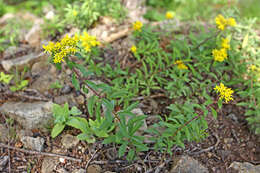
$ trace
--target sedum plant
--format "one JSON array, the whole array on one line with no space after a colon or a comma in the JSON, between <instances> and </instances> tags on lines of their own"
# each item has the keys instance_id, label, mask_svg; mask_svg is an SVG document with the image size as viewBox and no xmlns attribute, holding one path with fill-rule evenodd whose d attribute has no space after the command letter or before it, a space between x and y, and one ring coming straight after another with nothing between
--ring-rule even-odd
<instances>
[{"instance_id":1,"label":"sedum plant","mask_svg":"<svg viewBox=\"0 0 260 173\"><path fill-rule=\"evenodd\" d=\"M236 39L245 33L239 30L240 24L237 24L234 18L218 15L215 20L217 28L211 28L209 32L203 32L196 35L191 33L185 38L177 36L166 44L162 43L162 39L165 35L138 21L133 24L133 32L132 36L136 43L128 50L131 52L134 65L124 68L117 62L112 66L101 61L94 53L100 44L96 38L85 33L71 37L66 36L59 42L51 42L43 47L51 57L51 62L62 71L62 64L73 71L71 78L74 88L83 95L90 92L94 95L87 99L86 111L86 118L69 116L69 110L66 105L66 118L55 122L55 125L63 127L54 137L61 132L66 124L80 130L79 139L92 143L101 138L106 145L112 143L118 145L118 157L126 156L128 160L138 159L138 152L154 149L167 153L172 154L171 148L175 145L185 147L185 141L199 141L207 136L206 129L209 127L205 118L211 115L215 118L222 107L231 102L237 102L236 93L242 96L247 100L250 94L245 89L251 88L250 92L256 94L259 90L259 84L250 82L240 74L247 74L247 64L242 54L245 52L237 52L237 46L241 43ZM143 133L151 133L152 146L147 144L140 131L148 115L136 115L131 111L140 104L136 100L139 96L143 99L161 97L167 98L165 110L158 115L159 119ZM259 104L256 97L251 101L238 103L238 105L249 106L250 110L246 115L250 116L247 120L252 124L257 124L257 113ZM109 78L109 84L101 83L97 84L87 79L94 75ZM84 60L84 64L76 63L71 56ZM259 67L255 65L249 75L256 73ZM240 82L246 82L239 87ZM257 78L252 78L255 83Z\"/></svg>"}]
</instances>

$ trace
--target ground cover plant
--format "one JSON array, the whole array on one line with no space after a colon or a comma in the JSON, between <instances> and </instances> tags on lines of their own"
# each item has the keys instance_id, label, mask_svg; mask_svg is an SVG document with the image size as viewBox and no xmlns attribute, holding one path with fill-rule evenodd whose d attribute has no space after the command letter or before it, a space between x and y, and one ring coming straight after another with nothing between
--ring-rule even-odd
<instances>
[{"instance_id":1,"label":"ground cover plant","mask_svg":"<svg viewBox=\"0 0 260 173\"><path fill-rule=\"evenodd\" d=\"M113 66L99 61L98 47L101 43L94 37L89 35L85 32L71 37L66 36L59 42L51 42L43 47L51 56L50 60L58 69L69 68L73 71L71 81L76 90L80 91L83 95L92 92L93 96L87 102L87 117L76 116L82 114L74 107L70 112L67 105L61 107L54 105L55 125L52 131L52 137L56 137L64 129L65 125L79 129L82 133L78 135L79 139L92 143L101 138L104 144L118 144L118 156L123 157L127 152L126 159L131 160L138 158L138 152L155 149L165 153L172 154L171 148L175 145L184 147L185 141L199 141L207 136L206 130L208 125L205 119L208 115L216 118L218 113L224 106L229 103L247 107L247 119L255 133L259 135L259 80L257 76L259 71L258 62L259 50L255 49L259 42L258 38L251 31L254 21L236 21L234 17L219 14L215 19L216 26L204 33L202 26L197 29L202 31L198 33L191 33L186 37L176 34L170 42L162 43L163 37L171 35L155 32L156 28L144 25L139 21L133 22L133 29L132 38L136 43L128 50L132 52L132 60L133 64L125 68L121 68L119 62ZM144 137L138 133L148 115L136 115L131 111L140 104L133 100L137 97L148 98L157 96L164 97L165 112L157 116L159 120L150 128L144 132L152 135L150 139L153 145L149 145L144 142ZM111 82L97 84L87 79L91 76L105 76ZM84 59L84 65L74 58Z\"/></svg>"},{"instance_id":2,"label":"ground cover plant","mask_svg":"<svg viewBox=\"0 0 260 173\"><path fill-rule=\"evenodd\" d=\"M59 0L55 1L11 0L0 0L0 65L0 106L0 172L43 172L53 166L52 172L74 172L78 171L97 172L113 171L118 172L172 172L176 167L195 163L194 168L204 167L211 172L233 172L235 164L258 166L260 158L259 138L260 128L260 61L259 19L246 17L258 15L255 0L246 1L238 0L130 0Z\"/></svg>"}]
</instances>

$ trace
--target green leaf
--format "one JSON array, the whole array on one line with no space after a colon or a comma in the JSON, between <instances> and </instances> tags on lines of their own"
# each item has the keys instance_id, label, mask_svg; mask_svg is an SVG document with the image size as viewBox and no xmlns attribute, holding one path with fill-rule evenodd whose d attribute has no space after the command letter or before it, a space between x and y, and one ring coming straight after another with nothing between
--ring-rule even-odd
<instances>
[{"instance_id":1,"label":"green leaf","mask_svg":"<svg viewBox=\"0 0 260 173\"><path fill-rule=\"evenodd\" d=\"M110 136L103 140L103 144L108 144L117 142L116 141L116 137L114 135L110 135Z\"/></svg>"},{"instance_id":2,"label":"green leaf","mask_svg":"<svg viewBox=\"0 0 260 173\"><path fill-rule=\"evenodd\" d=\"M89 127L88 122L85 118L77 117L70 117L68 121L65 123L69 126L73 127L77 129L80 129L82 132L87 133L91 133L91 131Z\"/></svg>"},{"instance_id":3,"label":"green leaf","mask_svg":"<svg viewBox=\"0 0 260 173\"><path fill-rule=\"evenodd\" d=\"M120 146L119 150L118 155L119 153L119 157L121 157L125 154L127 145L127 142L125 142Z\"/></svg>"},{"instance_id":4,"label":"green leaf","mask_svg":"<svg viewBox=\"0 0 260 173\"><path fill-rule=\"evenodd\" d=\"M65 124L61 124L59 123L57 124L56 124L52 130L51 134L52 138L54 138L60 134L63 130L65 128Z\"/></svg>"},{"instance_id":5,"label":"green leaf","mask_svg":"<svg viewBox=\"0 0 260 173\"><path fill-rule=\"evenodd\" d=\"M77 69L78 68L83 75L85 77L89 77L87 76L93 75L93 72L89 71L86 70L86 66L85 68L84 66L80 64L77 64L75 65Z\"/></svg>"},{"instance_id":6,"label":"green leaf","mask_svg":"<svg viewBox=\"0 0 260 173\"><path fill-rule=\"evenodd\" d=\"M218 104L218 108L221 109L222 107L222 99L219 99L217 103Z\"/></svg>"},{"instance_id":7,"label":"green leaf","mask_svg":"<svg viewBox=\"0 0 260 173\"><path fill-rule=\"evenodd\" d=\"M91 135L84 133L79 134L77 137L79 140L83 140L88 142L89 143L93 143L97 140L92 136Z\"/></svg>"},{"instance_id":8,"label":"green leaf","mask_svg":"<svg viewBox=\"0 0 260 173\"><path fill-rule=\"evenodd\" d=\"M74 116L79 115L83 114L82 113L77 107L73 106L69 112L70 114Z\"/></svg>"},{"instance_id":9,"label":"green leaf","mask_svg":"<svg viewBox=\"0 0 260 173\"><path fill-rule=\"evenodd\" d=\"M135 102L133 103L125 109L125 111L130 112L131 111L138 106L139 102Z\"/></svg>"},{"instance_id":10,"label":"green leaf","mask_svg":"<svg viewBox=\"0 0 260 173\"><path fill-rule=\"evenodd\" d=\"M217 119L217 113L215 109L211 107L212 114L215 119Z\"/></svg>"},{"instance_id":11,"label":"green leaf","mask_svg":"<svg viewBox=\"0 0 260 173\"><path fill-rule=\"evenodd\" d=\"M95 100L96 96L92 96L92 98L91 96L89 100L88 98L87 106L88 112L91 118L93 115Z\"/></svg>"},{"instance_id":12,"label":"green leaf","mask_svg":"<svg viewBox=\"0 0 260 173\"><path fill-rule=\"evenodd\" d=\"M133 160L135 155L135 151L132 149L130 149L128 153L127 158L128 161L132 161Z\"/></svg>"},{"instance_id":13,"label":"green leaf","mask_svg":"<svg viewBox=\"0 0 260 173\"><path fill-rule=\"evenodd\" d=\"M13 77L13 75L8 75L3 73L5 72L1 72L0 75L0 82L2 82L6 84L10 84L9 83Z\"/></svg>"},{"instance_id":14,"label":"green leaf","mask_svg":"<svg viewBox=\"0 0 260 173\"><path fill-rule=\"evenodd\" d=\"M73 73L72 78L72 83L76 90L80 90L80 85L78 79L76 77L75 73Z\"/></svg>"}]
</instances>

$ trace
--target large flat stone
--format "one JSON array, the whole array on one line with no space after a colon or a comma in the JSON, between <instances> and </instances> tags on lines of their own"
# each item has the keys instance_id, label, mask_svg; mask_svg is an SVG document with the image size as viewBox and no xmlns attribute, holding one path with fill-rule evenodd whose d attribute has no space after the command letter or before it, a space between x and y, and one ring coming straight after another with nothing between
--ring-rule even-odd
<instances>
[{"instance_id":1,"label":"large flat stone","mask_svg":"<svg viewBox=\"0 0 260 173\"><path fill-rule=\"evenodd\" d=\"M0 107L0 112L14 119L26 129L40 129L45 128L50 125L51 120L53 119L52 115L52 111L51 111L53 103L51 102L43 102L39 101L39 102L28 103L24 102L7 102Z\"/></svg>"},{"instance_id":2,"label":"large flat stone","mask_svg":"<svg viewBox=\"0 0 260 173\"><path fill-rule=\"evenodd\" d=\"M46 57L46 53L45 55L43 52L39 54L37 53L33 53L19 57L11 59L5 60L4 59L1 63L5 71L10 71L10 69L17 67L19 68L17 69L22 69L26 66L32 66L32 64L33 64L41 59Z\"/></svg>"}]
</instances>

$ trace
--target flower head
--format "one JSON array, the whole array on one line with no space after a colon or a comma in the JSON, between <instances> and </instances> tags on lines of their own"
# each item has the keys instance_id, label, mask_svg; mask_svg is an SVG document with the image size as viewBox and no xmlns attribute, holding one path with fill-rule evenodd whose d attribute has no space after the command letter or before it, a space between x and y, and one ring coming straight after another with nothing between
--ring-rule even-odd
<instances>
[{"instance_id":1,"label":"flower head","mask_svg":"<svg viewBox=\"0 0 260 173\"><path fill-rule=\"evenodd\" d=\"M77 16L78 14L79 13L75 10L73 10L72 14L74 15L72 16Z\"/></svg>"},{"instance_id":2,"label":"flower head","mask_svg":"<svg viewBox=\"0 0 260 173\"><path fill-rule=\"evenodd\" d=\"M232 27L236 25L236 22L234 18L229 18L227 19L222 16L223 15L218 15L215 19L215 21L217 25L218 29L223 30L224 30L226 26L232 26Z\"/></svg>"},{"instance_id":3,"label":"flower head","mask_svg":"<svg viewBox=\"0 0 260 173\"><path fill-rule=\"evenodd\" d=\"M181 60L177 60L174 64L177 64L178 69L184 70L183 69L187 70L188 68Z\"/></svg>"},{"instance_id":4,"label":"flower head","mask_svg":"<svg viewBox=\"0 0 260 173\"><path fill-rule=\"evenodd\" d=\"M173 19L175 14L173 13L175 12L167 11L165 15L166 19Z\"/></svg>"},{"instance_id":5,"label":"flower head","mask_svg":"<svg viewBox=\"0 0 260 173\"><path fill-rule=\"evenodd\" d=\"M135 31L139 31L140 32L143 25L141 21L137 21L133 23L133 28Z\"/></svg>"},{"instance_id":6,"label":"flower head","mask_svg":"<svg viewBox=\"0 0 260 173\"><path fill-rule=\"evenodd\" d=\"M131 52L134 53L136 53L137 49L137 48L134 44L131 48Z\"/></svg>"},{"instance_id":7,"label":"flower head","mask_svg":"<svg viewBox=\"0 0 260 173\"><path fill-rule=\"evenodd\" d=\"M230 40L227 38L222 38L222 43L221 44L222 48L229 49L230 49L230 43L229 45Z\"/></svg>"},{"instance_id":8,"label":"flower head","mask_svg":"<svg viewBox=\"0 0 260 173\"><path fill-rule=\"evenodd\" d=\"M235 92L230 88L227 88L226 85L225 87L223 83L220 83L219 87L218 84L214 89L219 95L222 100L224 98L226 103L232 100L233 100L233 96L231 95Z\"/></svg>"},{"instance_id":9,"label":"flower head","mask_svg":"<svg viewBox=\"0 0 260 173\"><path fill-rule=\"evenodd\" d=\"M44 48L46 53L47 51L52 57L53 55L53 62L56 63L60 63L64 61L64 59L63 58L69 55L74 54L75 54L77 50L78 37L76 34L75 36L71 38L67 35L59 42L54 43L50 41L48 45L43 45L43 50Z\"/></svg>"},{"instance_id":10,"label":"flower head","mask_svg":"<svg viewBox=\"0 0 260 173\"><path fill-rule=\"evenodd\" d=\"M215 19L215 21L217 25L218 29L223 30L225 29L226 24L226 20L222 15L218 15Z\"/></svg>"},{"instance_id":11,"label":"flower head","mask_svg":"<svg viewBox=\"0 0 260 173\"><path fill-rule=\"evenodd\" d=\"M80 35L80 40L82 44L82 45L84 48L86 52L90 52L92 47L99 46L100 44L100 42L96 40L96 37L95 36L91 36L86 32L85 31L81 37Z\"/></svg>"},{"instance_id":12,"label":"flower head","mask_svg":"<svg viewBox=\"0 0 260 173\"><path fill-rule=\"evenodd\" d=\"M227 59L227 52L225 48L220 48L222 49L217 50L219 49L214 49L212 52L215 62L216 61L222 62L223 61L226 59Z\"/></svg>"},{"instance_id":13,"label":"flower head","mask_svg":"<svg viewBox=\"0 0 260 173\"><path fill-rule=\"evenodd\" d=\"M228 25L233 27L236 26L236 22L234 18L229 18L228 17L227 22Z\"/></svg>"}]
</instances>

